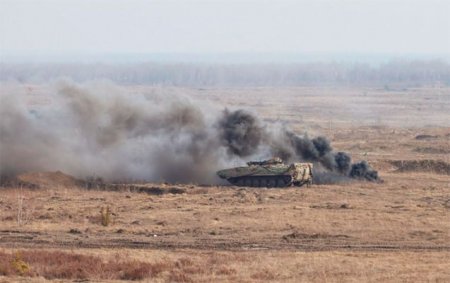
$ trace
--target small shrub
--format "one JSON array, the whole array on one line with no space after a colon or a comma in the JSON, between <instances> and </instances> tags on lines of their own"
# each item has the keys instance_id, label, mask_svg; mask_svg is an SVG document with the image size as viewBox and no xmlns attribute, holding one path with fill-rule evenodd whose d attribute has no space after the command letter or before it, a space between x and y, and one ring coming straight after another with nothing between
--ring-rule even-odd
<instances>
[{"instance_id":1,"label":"small shrub","mask_svg":"<svg viewBox=\"0 0 450 283\"><path fill-rule=\"evenodd\" d=\"M231 268L226 266L222 266L218 268L217 273L217 274L224 275L230 275L235 274L238 272L233 268Z\"/></svg>"},{"instance_id":2,"label":"small shrub","mask_svg":"<svg viewBox=\"0 0 450 283\"><path fill-rule=\"evenodd\" d=\"M262 269L264 270L261 270L256 273L252 274L251 278L253 279L262 280L273 280L277 277L276 276L271 270L267 269Z\"/></svg>"},{"instance_id":3,"label":"small shrub","mask_svg":"<svg viewBox=\"0 0 450 283\"><path fill-rule=\"evenodd\" d=\"M101 214L101 224L104 226L109 226L111 223L111 212L109 206L105 207L107 208L102 207L100 212Z\"/></svg>"},{"instance_id":4,"label":"small shrub","mask_svg":"<svg viewBox=\"0 0 450 283\"><path fill-rule=\"evenodd\" d=\"M142 280L149 277L152 271L151 265L143 263L131 263L133 264L129 264L127 268L125 269L120 277L121 280Z\"/></svg>"},{"instance_id":5,"label":"small shrub","mask_svg":"<svg viewBox=\"0 0 450 283\"><path fill-rule=\"evenodd\" d=\"M162 262L158 262L153 264L152 263L151 276L156 276L163 272L167 270L169 270L173 268L173 264L170 262L164 261L160 261Z\"/></svg>"},{"instance_id":6,"label":"small shrub","mask_svg":"<svg viewBox=\"0 0 450 283\"><path fill-rule=\"evenodd\" d=\"M205 266L197 264L194 263L191 259L187 258L180 258L175 262L174 267L178 270L173 270L184 274L186 275L189 274L204 274L206 271ZM189 279L184 278L187 280Z\"/></svg>"},{"instance_id":7,"label":"small shrub","mask_svg":"<svg viewBox=\"0 0 450 283\"><path fill-rule=\"evenodd\" d=\"M69 230L69 233L72 234L82 234L82 233L79 229L73 228Z\"/></svg>"},{"instance_id":8,"label":"small shrub","mask_svg":"<svg viewBox=\"0 0 450 283\"><path fill-rule=\"evenodd\" d=\"M182 258L178 259L175 263L175 266L179 268L183 268L186 267L191 266L193 265L193 261L191 259L187 258Z\"/></svg>"},{"instance_id":9,"label":"small shrub","mask_svg":"<svg viewBox=\"0 0 450 283\"><path fill-rule=\"evenodd\" d=\"M22 260L20 253L18 251L15 256L11 263L12 266L17 273L18 274L22 276L27 273L29 272L30 268L28 264Z\"/></svg>"},{"instance_id":10,"label":"small shrub","mask_svg":"<svg viewBox=\"0 0 450 283\"><path fill-rule=\"evenodd\" d=\"M175 282L186 283L190 283L194 281L184 272L175 270L171 272L169 276L169 282Z\"/></svg>"}]
</instances>

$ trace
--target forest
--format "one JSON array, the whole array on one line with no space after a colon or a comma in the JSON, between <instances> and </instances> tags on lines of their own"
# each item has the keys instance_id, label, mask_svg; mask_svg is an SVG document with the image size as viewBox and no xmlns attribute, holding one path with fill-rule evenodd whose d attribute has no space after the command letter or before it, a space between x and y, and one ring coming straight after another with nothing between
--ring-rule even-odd
<instances>
[{"instance_id":1,"label":"forest","mask_svg":"<svg viewBox=\"0 0 450 283\"><path fill-rule=\"evenodd\" d=\"M77 82L82 82L94 80L110 80L116 83L126 85L153 85L199 87L285 86L318 85L363 85L391 87L413 87L427 85L450 85L450 65L446 60L394 60L375 66L365 63L318 62L304 63L272 63L225 64L217 63L212 64L204 63L157 63L153 62L125 64L89 63L84 64L66 63L38 63L34 64L6 63L0 63L0 81L14 81L22 83L39 83L51 81L63 77L69 78Z\"/></svg>"}]
</instances>

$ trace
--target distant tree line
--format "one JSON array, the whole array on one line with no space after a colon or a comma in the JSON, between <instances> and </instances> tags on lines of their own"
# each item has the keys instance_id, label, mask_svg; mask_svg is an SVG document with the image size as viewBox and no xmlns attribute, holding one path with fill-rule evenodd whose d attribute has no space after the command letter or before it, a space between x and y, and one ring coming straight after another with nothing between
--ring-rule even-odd
<instances>
[{"instance_id":1,"label":"distant tree line","mask_svg":"<svg viewBox=\"0 0 450 283\"><path fill-rule=\"evenodd\" d=\"M10 64L4 63L0 64L0 81L15 81L27 83L38 83L50 81L62 77L68 77L78 82L102 79L108 79L120 84L136 84L182 86L198 87L217 86L288 86L311 85L384 85L396 84L410 86L416 86L439 83L450 86L450 64L442 60L424 60L408 61L398 60L376 66L359 63L320 63L264 64L221 64L159 63L119 64Z\"/></svg>"}]
</instances>

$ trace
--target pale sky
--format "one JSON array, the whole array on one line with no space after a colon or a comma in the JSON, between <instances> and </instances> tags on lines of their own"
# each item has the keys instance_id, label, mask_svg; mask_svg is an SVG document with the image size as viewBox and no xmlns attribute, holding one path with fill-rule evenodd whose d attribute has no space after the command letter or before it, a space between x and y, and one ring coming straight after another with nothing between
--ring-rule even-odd
<instances>
[{"instance_id":1,"label":"pale sky","mask_svg":"<svg viewBox=\"0 0 450 283\"><path fill-rule=\"evenodd\" d=\"M330 52L389 53L398 54L411 53L450 54L450 1L401 0L387 1L362 0L308 1L174 1L106 0L54 0L35 0L31 1L11 0L0 0L0 47L3 54L32 52L55 53L127 53L176 52L181 53L250 52Z\"/></svg>"}]
</instances>

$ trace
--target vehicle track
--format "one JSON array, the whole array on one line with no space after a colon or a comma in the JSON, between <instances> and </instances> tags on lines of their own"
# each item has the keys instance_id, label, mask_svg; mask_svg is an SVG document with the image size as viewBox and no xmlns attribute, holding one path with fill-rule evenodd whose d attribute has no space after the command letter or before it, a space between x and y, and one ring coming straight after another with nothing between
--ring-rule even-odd
<instances>
[{"instance_id":1,"label":"vehicle track","mask_svg":"<svg viewBox=\"0 0 450 283\"><path fill-rule=\"evenodd\" d=\"M179 237L172 236L164 237L165 236L151 238L146 240L127 237L114 237L80 236L62 233L51 233L12 231L5 230L0 232L0 247L9 248L60 248L64 249L77 248L90 248L95 249L99 248L144 249L151 249L174 250L180 249L232 251L265 250L275 251L278 250L313 251L337 251L341 250L354 251L435 251L450 252L450 245L426 245L418 243L394 242L362 242L355 239L346 239L342 240L330 239L305 239L293 242L287 242L282 240L270 239L255 241L240 239L223 239L189 238L181 241Z\"/></svg>"}]
</instances>

